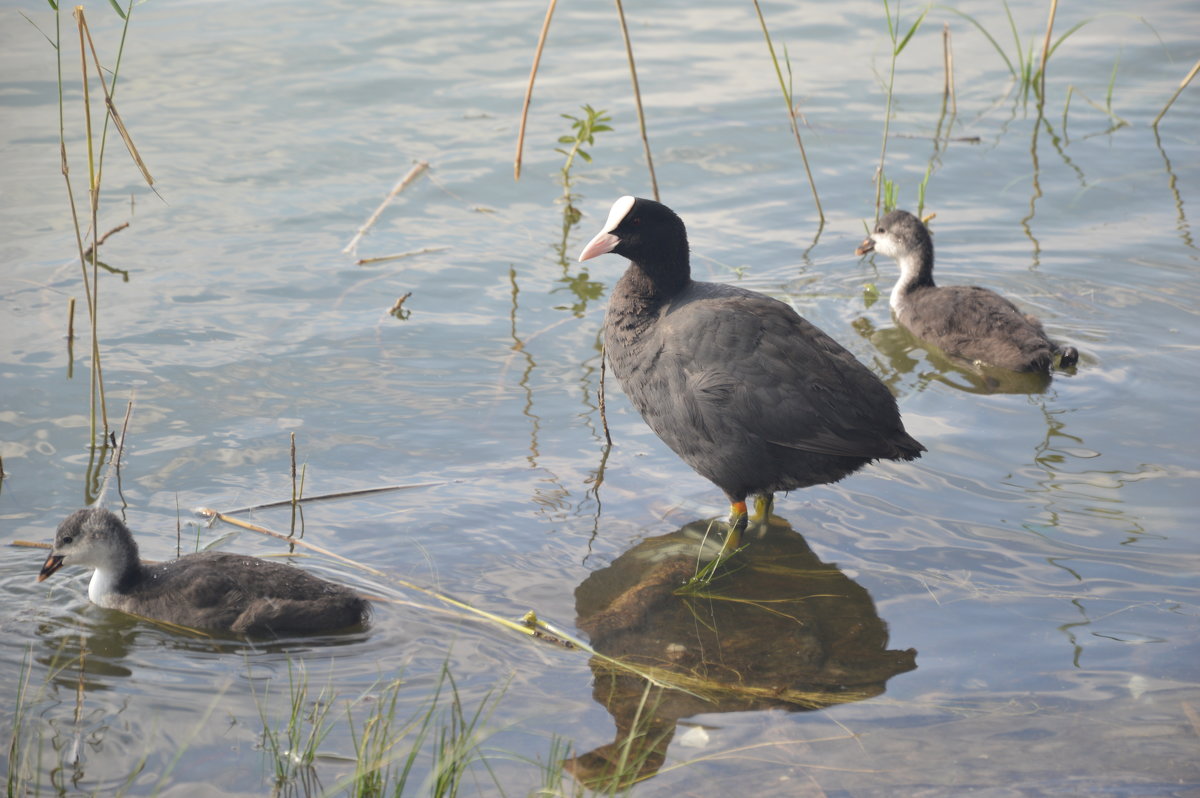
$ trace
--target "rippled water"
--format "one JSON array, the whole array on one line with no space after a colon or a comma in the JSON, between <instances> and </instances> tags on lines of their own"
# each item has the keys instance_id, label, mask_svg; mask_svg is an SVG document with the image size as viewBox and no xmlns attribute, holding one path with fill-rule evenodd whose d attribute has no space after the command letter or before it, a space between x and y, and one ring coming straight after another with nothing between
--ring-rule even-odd
<instances>
[{"instance_id":1,"label":"rippled water","mask_svg":"<svg viewBox=\"0 0 1200 798\"><path fill-rule=\"evenodd\" d=\"M1 564L0 714L24 742L8 771L43 791L149 794L209 786L213 794L268 794L274 771L261 732L287 723L290 673L336 712L316 767L324 789L339 790L359 727L400 677L398 718L423 712L446 664L468 713L488 701L481 746L494 776L476 764L463 793L529 793L563 737L575 758L607 750L628 711L602 698L606 678L586 656L453 612L404 583L423 585L507 618L531 610L572 635L596 637L595 604L613 600L622 653L686 663L718 684L707 712L673 693L647 697L659 739L634 795L713 794L754 784L777 795L1168 795L1198 788L1200 547L1195 524L1198 255L1192 223L1200 170L1200 87L1185 89L1155 132L1149 125L1191 66L1200 20L1187 2L1058 9L1057 32L1085 21L1052 55L1042 126L994 47L963 15L936 7L899 58L886 172L911 210L924 175L942 282L983 284L1012 297L1083 354L1078 369L1045 385L992 393L897 330L885 304L896 266L852 255L873 209L890 48L881 6L764 4L778 51L787 46L805 143L828 222L821 228L752 6L674 2L627 9L661 195L688 223L696 274L778 295L851 349L895 390L908 428L930 451L917 463L875 465L844 481L778 498L778 540L813 559L801 568L783 554L763 582L787 601L841 590L853 608L799 606L795 673L730 664L735 650L765 664L780 659L779 625L726 615L729 592L684 601L662 588L663 570L626 570L723 508L721 495L661 445L610 382L606 408L615 446L606 455L598 408L602 306L623 262L573 260L619 194L650 192L619 29L611 7L569 3L558 8L536 84L519 183L511 175L520 106L544 3L252 4L177 2L135 6L116 101L162 198L149 192L110 133L99 229L132 223L102 245L102 259L129 275L102 274L100 338L112 423L134 397L120 490L145 556L160 559L194 548L234 531L191 527L194 506L226 511L291 497L289 434L294 432L307 497L390 485L403 489L307 504L304 539L384 574L310 555L298 564L381 597L370 630L358 635L248 645L191 637L88 605L85 575L67 568L42 585L32 581L45 552L10 546ZM0 230L0 429L2 541L49 541L57 522L94 495L99 468L88 446L88 345L82 283L59 161L54 53L43 36L10 8L0 29ZM564 239L557 140L585 102L614 116L575 172L583 219ZM86 181L75 29L63 16L67 144L78 203ZM431 164L382 214L355 255L420 254L362 266L342 248L417 158ZM101 59L111 65L121 26L107 3L86 8ZM1011 7L1022 50L1040 48L1047 8L1023 1ZM1003 7L956 3L1016 58ZM942 23L953 30L957 116L942 118ZM869 687L834 701L822 677L854 658ZM862 664L863 628L877 651L915 651L915 669ZM222 548L268 556L285 547L255 533L234 532ZM55 19L43 3L17 4L52 39ZM286 532L288 508L240 514ZM731 648L679 630L688 613ZM68 297L77 298L75 352L66 343ZM795 690L827 694L797 710ZM754 689L775 690L776 703L749 701ZM387 312L406 293L404 321Z\"/></svg>"}]
</instances>

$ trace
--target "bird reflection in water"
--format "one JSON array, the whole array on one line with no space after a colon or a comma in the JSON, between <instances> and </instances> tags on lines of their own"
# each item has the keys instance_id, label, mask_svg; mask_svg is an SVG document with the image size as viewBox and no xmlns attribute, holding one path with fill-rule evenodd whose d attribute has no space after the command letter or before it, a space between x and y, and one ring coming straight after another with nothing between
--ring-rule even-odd
<instances>
[{"instance_id":1,"label":"bird reflection in water","mask_svg":"<svg viewBox=\"0 0 1200 798\"><path fill-rule=\"evenodd\" d=\"M643 541L607 567L590 575L576 590L577 623L600 655L589 662L595 677L593 696L615 718L616 740L565 762L566 769L591 789L619 788L655 775L662 765L679 720L696 714L771 709L807 711L866 699L883 693L889 677L915 669L916 650L888 650L888 631L868 592L832 564L823 563L785 520L773 516L755 543L701 593L677 594L696 568L696 541L703 538L709 521L694 522L673 533ZM637 670L680 689L657 688ZM615 666L607 657L632 667Z\"/></svg>"}]
</instances>

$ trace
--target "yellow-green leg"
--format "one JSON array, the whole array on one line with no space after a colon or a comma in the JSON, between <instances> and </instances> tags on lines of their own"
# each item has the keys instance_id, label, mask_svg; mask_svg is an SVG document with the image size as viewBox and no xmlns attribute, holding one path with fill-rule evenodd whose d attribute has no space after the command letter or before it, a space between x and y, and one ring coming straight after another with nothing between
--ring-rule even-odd
<instances>
[{"instance_id":1,"label":"yellow-green leg","mask_svg":"<svg viewBox=\"0 0 1200 798\"><path fill-rule=\"evenodd\" d=\"M724 559L729 556L741 546L742 533L747 528L748 520L747 506L745 501L731 502L728 523L728 531L722 548L718 555L718 559Z\"/></svg>"},{"instance_id":2,"label":"yellow-green leg","mask_svg":"<svg viewBox=\"0 0 1200 798\"><path fill-rule=\"evenodd\" d=\"M753 501L754 511L749 519L750 523L764 525L768 523L773 509L773 493L766 493L753 495Z\"/></svg>"}]
</instances>

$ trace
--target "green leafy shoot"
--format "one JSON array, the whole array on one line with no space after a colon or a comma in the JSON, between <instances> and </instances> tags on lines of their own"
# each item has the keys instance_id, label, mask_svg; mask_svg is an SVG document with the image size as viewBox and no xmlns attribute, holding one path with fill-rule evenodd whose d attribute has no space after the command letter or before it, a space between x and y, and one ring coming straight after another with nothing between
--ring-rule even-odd
<instances>
[{"instance_id":1,"label":"green leafy shoot","mask_svg":"<svg viewBox=\"0 0 1200 798\"><path fill-rule=\"evenodd\" d=\"M563 146L554 149L566 157L561 170L561 181L564 192L563 199L566 205L564 214L569 220L570 225L578 221L579 213L573 203L576 198L571 191L573 183L572 169L577 156L589 164L592 160L592 155L583 147L594 147L596 134L611 131L611 118L606 111L595 109L586 104L580 107L584 114L578 117L570 114L560 114L563 118L570 120L572 133L558 137L558 143Z\"/></svg>"}]
</instances>

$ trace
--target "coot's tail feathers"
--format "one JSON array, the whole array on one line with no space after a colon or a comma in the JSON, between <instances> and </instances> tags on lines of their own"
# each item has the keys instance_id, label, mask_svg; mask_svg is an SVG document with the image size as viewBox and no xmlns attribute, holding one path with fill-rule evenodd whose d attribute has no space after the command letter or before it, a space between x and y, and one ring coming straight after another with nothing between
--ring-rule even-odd
<instances>
[{"instance_id":1,"label":"coot's tail feathers","mask_svg":"<svg viewBox=\"0 0 1200 798\"><path fill-rule=\"evenodd\" d=\"M1063 346L1057 349L1060 358L1059 363L1059 367L1063 369L1074 367L1078 363L1079 354L1076 348L1071 346Z\"/></svg>"},{"instance_id":2,"label":"coot's tail feathers","mask_svg":"<svg viewBox=\"0 0 1200 798\"><path fill-rule=\"evenodd\" d=\"M910 461L919 458L923 452L927 451L926 447L910 436L905 433L903 437L895 442L895 455L888 459Z\"/></svg>"}]
</instances>

